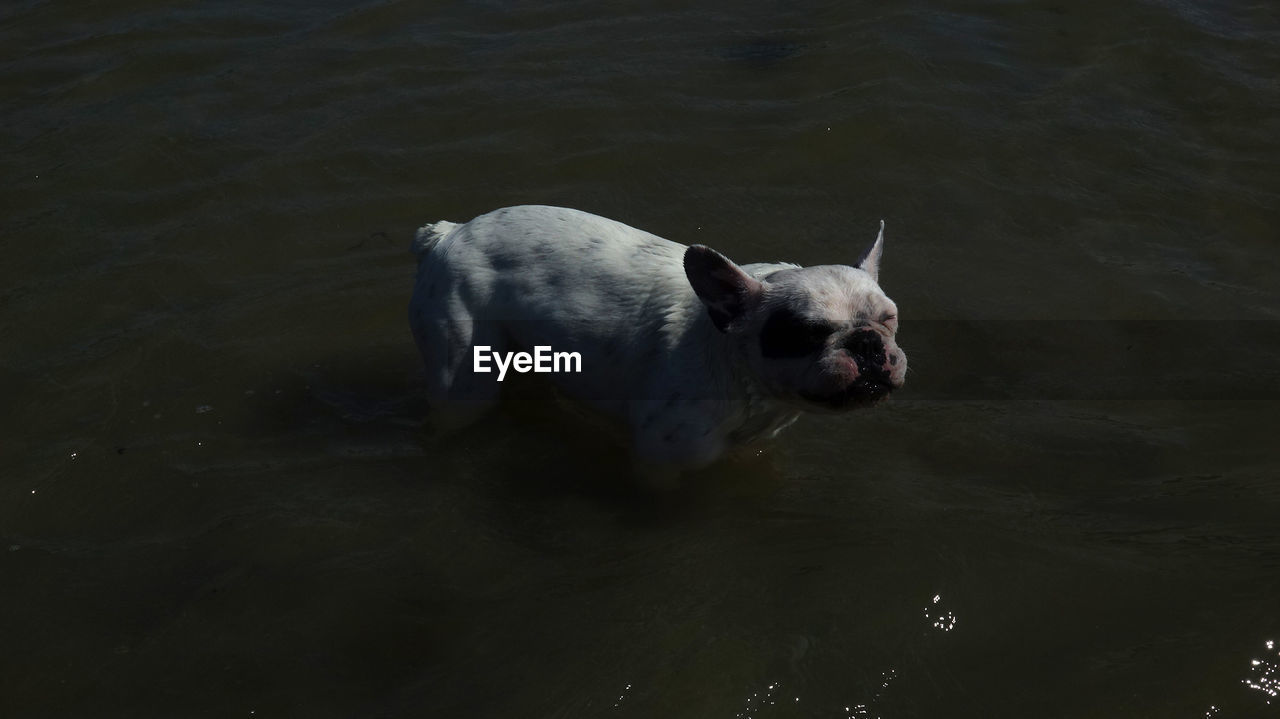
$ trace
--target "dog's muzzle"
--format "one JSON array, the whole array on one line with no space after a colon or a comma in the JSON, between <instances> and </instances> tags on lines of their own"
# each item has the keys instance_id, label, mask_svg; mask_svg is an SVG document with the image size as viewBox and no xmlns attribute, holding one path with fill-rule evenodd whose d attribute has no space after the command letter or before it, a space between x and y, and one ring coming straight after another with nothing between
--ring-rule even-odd
<instances>
[{"instance_id":1,"label":"dog's muzzle","mask_svg":"<svg viewBox=\"0 0 1280 719\"><path fill-rule=\"evenodd\" d=\"M899 362L897 350L888 350L881 335L868 329L852 332L842 346L857 367L857 376L839 391L828 393L807 393L802 396L807 400L831 409L846 409L875 403L885 398L895 389L901 385L901 373L895 378L893 370Z\"/></svg>"},{"instance_id":2,"label":"dog's muzzle","mask_svg":"<svg viewBox=\"0 0 1280 719\"><path fill-rule=\"evenodd\" d=\"M886 352L882 337L872 330L858 330L851 334L843 345L857 364L860 380L866 379L868 383L891 385Z\"/></svg>"}]
</instances>

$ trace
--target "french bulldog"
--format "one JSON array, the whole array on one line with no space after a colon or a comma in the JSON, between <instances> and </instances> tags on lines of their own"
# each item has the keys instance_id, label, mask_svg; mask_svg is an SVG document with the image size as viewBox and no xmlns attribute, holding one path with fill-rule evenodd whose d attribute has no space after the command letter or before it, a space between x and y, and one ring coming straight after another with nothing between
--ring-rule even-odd
<instances>
[{"instance_id":1,"label":"french bulldog","mask_svg":"<svg viewBox=\"0 0 1280 719\"><path fill-rule=\"evenodd\" d=\"M409 311L412 332L425 364L433 423L450 428L470 423L498 401L502 385L497 368L510 369L513 349L535 353L515 356L514 368L540 366L562 393L621 422L637 458L647 465L691 470L711 463L733 448L774 437L805 410L842 411L872 405L903 385L908 360L896 341L898 310L877 284L885 224L869 249L853 265L737 264L705 245L686 246L605 218L577 210L546 206L515 206L490 212L461 225L443 220L420 228L411 246L419 264ZM550 361L577 353L580 366Z\"/></svg>"}]
</instances>

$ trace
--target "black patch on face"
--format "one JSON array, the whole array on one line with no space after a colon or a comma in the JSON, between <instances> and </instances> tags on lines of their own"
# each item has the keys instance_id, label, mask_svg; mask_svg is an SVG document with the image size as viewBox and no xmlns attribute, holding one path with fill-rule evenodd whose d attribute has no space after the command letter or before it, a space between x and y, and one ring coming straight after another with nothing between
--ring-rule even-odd
<instances>
[{"instance_id":1,"label":"black patch on face","mask_svg":"<svg viewBox=\"0 0 1280 719\"><path fill-rule=\"evenodd\" d=\"M776 310L765 322L760 333L761 352L765 358L796 358L810 355L822 349L833 330L832 326L824 321L806 318L787 308Z\"/></svg>"}]
</instances>

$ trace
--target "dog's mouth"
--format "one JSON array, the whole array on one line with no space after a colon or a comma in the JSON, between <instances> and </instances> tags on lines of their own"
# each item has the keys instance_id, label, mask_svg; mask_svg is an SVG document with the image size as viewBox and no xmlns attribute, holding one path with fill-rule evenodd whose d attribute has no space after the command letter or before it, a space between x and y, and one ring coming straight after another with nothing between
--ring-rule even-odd
<instances>
[{"instance_id":1,"label":"dog's mouth","mask_svg":"<svg viewBox=\"0 0 1280 719\"><path fill-rule=\"evenodd\" d=\"M889 382L861 376L841 391L832 394L802 393L801 396L807 401L832 410L842 410L873 405L888 397L894 388Z\"/></svg>"}]
</instances>

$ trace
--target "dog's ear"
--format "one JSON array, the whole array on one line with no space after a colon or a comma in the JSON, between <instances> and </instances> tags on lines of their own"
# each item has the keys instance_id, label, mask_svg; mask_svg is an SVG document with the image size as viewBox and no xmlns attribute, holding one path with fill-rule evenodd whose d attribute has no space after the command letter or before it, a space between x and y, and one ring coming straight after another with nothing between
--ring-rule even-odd
<instances>
[{"instance_id":1,"label":"dog's ear","mask_svg":"<svg viewBox=\"0 0 1280 719\"><path fill-rule=\"evenodd\" d=\"M683 262L687 278L697 295L706 307L713 323L721 332L726 332L734 322L743 316L759 296L762 290L762 284L720 253L704 245L692 245L686 250Z\"/></svg>"},{"instance_id":2,"label":"dog's ear","mask_svg":"<svg viewBox=\"0 0 1280 719\"><path fill-rule=\"evenodd\" d=\"M878 270L883 249L884 233L884 221L881 219L879 233L871 247L866 250L854 266L865 271L871 276L874 281L878 282Z\"/></svg>"}]
</instances>

